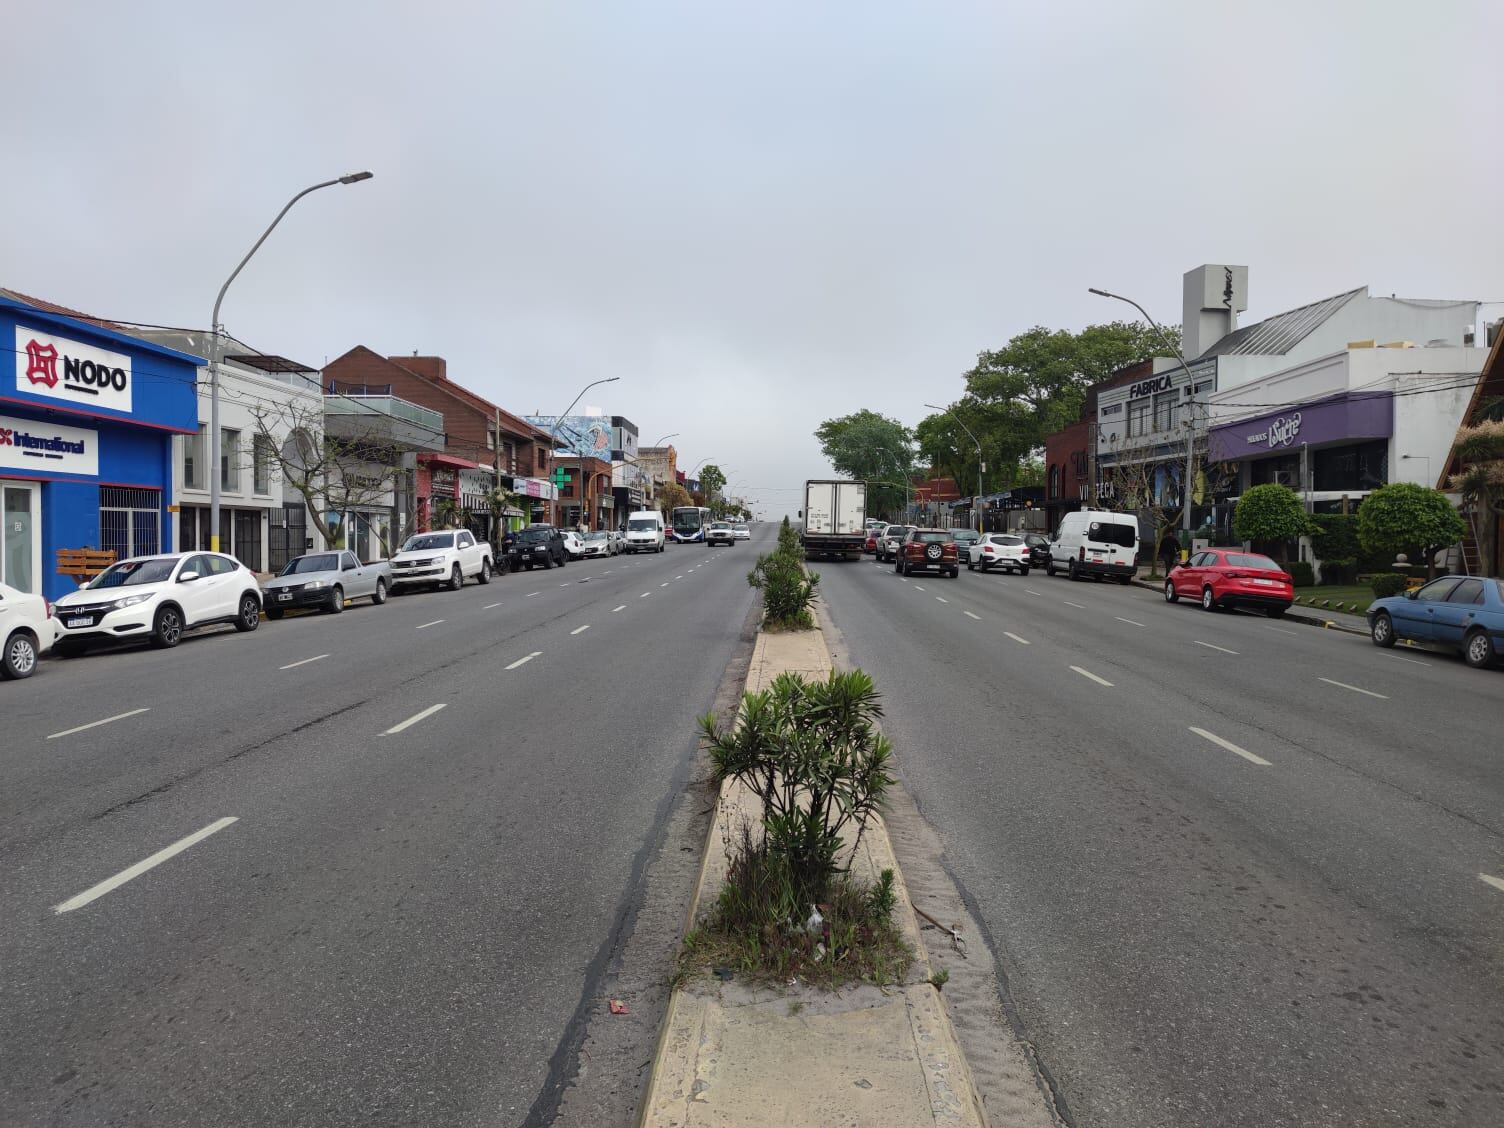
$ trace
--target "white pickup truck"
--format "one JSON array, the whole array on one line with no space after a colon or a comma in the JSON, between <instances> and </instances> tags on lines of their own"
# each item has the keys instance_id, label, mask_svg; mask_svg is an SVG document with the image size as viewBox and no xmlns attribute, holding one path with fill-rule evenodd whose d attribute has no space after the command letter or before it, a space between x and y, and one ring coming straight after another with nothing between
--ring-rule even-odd
<instances>
[{"instance_id":1,"label":"white pickup truck","mask_svg":"<svg viewBox=\"0 0 1504 1128\"><path fill-rule=\"evenodd\" d=\"M465 579L473 577L481 584L489 584L493 570L492 550L489 542L479 541L466 529L421 533L410 536L391 561L391 581L393 589L423 585L446 586L451 590L459 590Z\"/></svg>"}]
</instances>

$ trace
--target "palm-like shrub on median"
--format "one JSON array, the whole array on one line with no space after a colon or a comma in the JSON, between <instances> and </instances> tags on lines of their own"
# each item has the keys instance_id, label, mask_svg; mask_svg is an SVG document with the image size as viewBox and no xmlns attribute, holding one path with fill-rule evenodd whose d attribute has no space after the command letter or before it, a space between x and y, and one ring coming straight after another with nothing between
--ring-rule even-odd
<instances>
[{"instance_id":1,"label":"palm-like shrub on median","mask_svg":"<svg viewBox=\"0 0 1504 1128\"><path fill-rule=\"evenodd\" d=\"M814 624L811 612L819 579L819 574L805 572L802 561L803 551L798 535L785 518L779 533L779 543L774 552L760 556L748 577L749 585L760 590L763 596L763 626L784 629L809 630Z\"/></svg>"}]
</instances>

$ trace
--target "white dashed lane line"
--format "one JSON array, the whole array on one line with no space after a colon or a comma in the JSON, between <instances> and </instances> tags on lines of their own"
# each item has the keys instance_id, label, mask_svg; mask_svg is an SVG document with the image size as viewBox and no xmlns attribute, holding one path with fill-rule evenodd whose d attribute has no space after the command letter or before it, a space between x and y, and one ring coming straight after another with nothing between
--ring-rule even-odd
<instances>
[{"instance_id":1,"label":"white dashed lane line","mask_svg":"<svg viewBox=\"0 0 1504 1128\"><path fill-rule=\"evenodd\" d=\"M915 584L915 590L922 591L928 590L921 585Z\"/></svg>"},{"instance_id":2,"label":"white dashed lane line","mask_svg":"<svg viewBox=\"0 0 1504 1128\"><path fill-rule=\"evenodd\" d=\"M640 598L646 598L650 596L653 592L645 592L640 595L639 599Z\"/></svg>"},{"instance_id":3,"label":"white dashed lane line","mask_svg":"<svg viewBox=\"0 0 1504 1128\"><path fill-rule=\"evenodd\" d=\"M1480 880L1499 891L1504 892L1504 879L1480 872L1478 876Z\"/></svg>"},{"instance_id":4,"label":"white dashed lane line","mask_svg":"<svg viewBox=\"0 0 1504 1128\"><path fill-rule=\"evenodd\" d=\"M142 707L96 721L48 735L46 739L56 739L92 729L150 711L149 707Z\"/></svg>"},{"instance_id":5,"label":"white dashed lane line","mask_svg":"<svg viewBox=\"0 0 1504 1128\"><path fill-rule=\"evenodd\" d=\"M1121 622L1138 627L1144 627L1145 624L1133 620L1120 617L1115 617L1116 621Z\"/></svg>"},{"instance_id":6,"label":"white dashed lane line","mask_svg":"<svg viewBox=\"0 0 1504 1128\"><path fill-rule=\"evenodd\" d=\"M446 620L439 619L417 626L415 629L421 630L436 625L442 624Z\"/></svg>"},{"instance_id":7,"label":"white dashed lane line","mask_svg":"<svg viewBox=\"0 0 1504 1128\"><path fill-rule=\"evenodd\" d=\"M385 731L382 735L395 735L437 713L447 707L447 703L439 703L423 710Z\"/></svg>"},{"instance_id":8,"label":"white dashed lane line","mask_svg":"<svg viewBox=\"0 0 1504 1128\"><path fill-rule=\"evenodd\" d=\"M967 616L977 621L981 621L981 617L969 611L962 612Z\"/></svg>"},{"instance_id":9,"label":"white dashed lane line","mask_svg":"<svg viewBox=\"0 0 1504 1128\"><path fill-rule=\"evenodd\" d=\"M1014 633L1005 631L1004 634L1011 639L1020 644L1025 645L1030 645L1029 640L1025 639Z\"/></svg>"},{"instance_id":10,"label":"white dashed lane line","mask_svg":"<svg viewBox=\"0 0 1504 1128\"><path fill-rule=\"evenodd\" d=\"M542 654L542 652L533 652L519 659L508 665L503 669L508 670L514 670L526 664Z\"/></svg>"},{"instance_id":11,"label":"white dashed lane line","mask_svg":"<svg viewBox=\"0 0 1504 1128\"><path fill-rule=\"evenodd\" d=\"M1112 687L1114 684L1081 667L1072 665L1069 668L1080 675L1105 687Z\"/></svg>"},{"instance_id":12,"label":"white dashed lane line","mask_svg":"<svg viewBox=\"0 0 1504 1128\"><path fill-rule=\"evenodd\" d=\"M482 609L487 610L502 606L502 602L496 602L484 606Z\"/></svg>"},{"instance_id":13,"label":"white dashed lane line","mask_svg":"<svg viewBox=\"0 0 1504 1128\"><path fill-rule=\"evenodd\" d=\"M1024 589L1026 593L1033 595L1038 596L1042 593L1040 593L1031 589Z\"/></svg>"},{"instance_id":14,"label":"white dashed lane line","mask_svg":"<svg viewBox=\"0 0 1504 1128\"><path fill-rule=\"evenodd\" d=\"M626 605L620 605L612 609L611 613L619 612L625 609Z\"/></svg>"},{"instance_id":15,"label":"white dashed lane line","mask_svg":"<svg viewBox=\"0 0 1504 1128\"><path fill-rule=\"evenodd\" d=\"M238 821L238 817L224 817L181 839L115 875L56 906L54 911L59 914L73 911L86 905L150 870L212 835Z\"/></svg>"},{"instance_id":16,"label":"white dashed lane line","mask_svg":"<svg viewBox=\"0 0 1504 1128\"><path fill-rule=\"evenodd\" d=\"M327 658L330 654L322 654L317 656L293 662L279 667L279 670L289 670Z\"/></svg>"},{"instance_id":17,"label":"white dashed lane line","mask_svg":"<svg viewBox=\"0 0 1504 1128\"><path fill-rule=\"evenodd\" d=\"M944 597L936 595L936 600L943 603L950 603Z\"/></svg>"},{"instance_id":18,"label":"white dashed lane line","mask_svg":"<svg viewBox=\"0 0 1504 1128\"><path fill-rule=\"evenodd\" d=\"M1271 766L1271 762L1250 752L1202 728L1191 726L1189 731L1259 766Z\"/></svg>"},{"instance_id":19,"label":"white dashed lane line","mask_svg":"<svg viewBox=\"0 0 1504 1128\"><path fill-rule=\"evenodd\" d=\"M1196 645L1200 646L1227 654L1237 656L1238 652L1199 640L1194 640Z\"/></svg>"},{"instance_id":20,"label":"white dashed lane line","mask_svg":"<svg viewBox=\"0 0 1504 1128\"><path fill-rule=\"evenodd\" d=\"M660 584L660 588L664 588L668 586L669 582L665 582Z\"/></svg>"},{"instance_id":21,"label":"white dashed lane line","mask_svg":"<svg viewBox=\"0 0 1504 1128\"><path fill-rule=\"evenodd\" d=\"M1071 601L1062 601L1063 604L1069 606L1079 609L1085 609L1085 606Z\"/></svg>"},{"instance_id":22,"label":"white dashed lane line","mask_svg":"<svg viewBox=\"0 0 1504 1128\"><path fill-rule=\"evenodd\" d=\"M590 629L590 625L587 624L579 627L570 632L571 636L578 635Z\"/></svg>"},{"instance_id":23,"label":"white dashed lane line","mask_svg":"<svg viewBox=\"0 0 1504 1128\"><path fill-rule=\"evenodd\" d=\"M1328 684L1379 699L1387 700L1388 696L1345 683L1320 676L1319 680Z\"/></svg>"},{"instance_id":24,"label":"white dashed lane line","mask_svg":"<svg viewBox=\"0 0 1504 1128\"><path fill-rule=\"evenodd\" d=\"M1431 663L1417 660L1398 655L1388 655L1396 660L1424 667L1429 667Z\"/></svg>"},{"instance_id":25,"label":"white dashed lane line","mask_svg":"<svg viewBox=\"0 0 1504 1128\"><path fill-rule=\"evenodd\" d=\"M1294 630L1265 624L1266 629L1290 635L1296 635L1300 633Z\"/></svg>"},{"instance_id":26,"label":"white dashed lane line","mask_svg":"<svg viewBox=\"0 0 1504 1128\"><path fill-rule=\"evenodd\" d=\"M536 592L528 593L524 598L531 598L541 594L541 592L534 591Z\"/></svg>"}]
</instances>

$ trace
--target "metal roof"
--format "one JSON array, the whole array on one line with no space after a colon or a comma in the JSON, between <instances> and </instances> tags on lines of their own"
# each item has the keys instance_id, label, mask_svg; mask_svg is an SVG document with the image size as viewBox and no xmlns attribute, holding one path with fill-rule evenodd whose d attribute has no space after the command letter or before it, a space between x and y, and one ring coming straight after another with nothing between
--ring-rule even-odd
<instances>
[{"instance_id":1,"label":"metal roof","mask_svg":"<svg viewBox=\"0 0 1504 1128\"><path fill-rule=\"evenodd\" d=\"M1205 351L1201 356L1234 355L1285 355L1356 296L1365 294L1367 287L1361 287L1270 317L1227 334Z\"/></svg>"}]
</instances>

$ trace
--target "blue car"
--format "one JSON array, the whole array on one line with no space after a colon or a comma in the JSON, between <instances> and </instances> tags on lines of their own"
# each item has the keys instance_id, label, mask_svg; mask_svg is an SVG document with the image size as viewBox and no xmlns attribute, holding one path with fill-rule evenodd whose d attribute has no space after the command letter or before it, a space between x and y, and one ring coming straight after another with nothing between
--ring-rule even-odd
<instances>
[{"instance_id":1,"label":"blue car","mask_svg":"<svg viewBox=\"0 0 1504 1128\"><path fill-rule=\"evenodd\" d=\"M1402 595L1377 599L1366 612L1373 642L1380 647L1392 647L1398 638L1458 649L1471 667L1488 667L1504 652L1504 580L1448 575Z\"/></svg>"}]
</instances>

